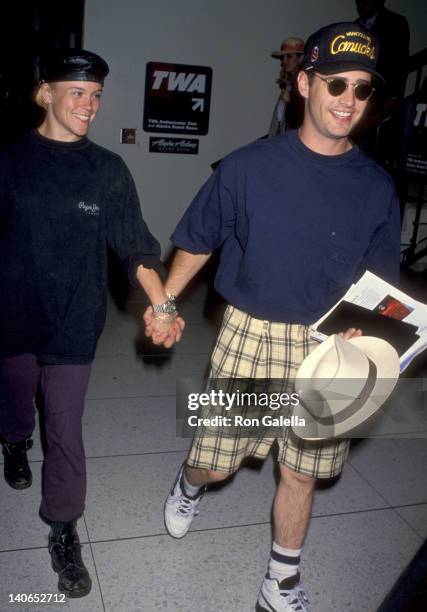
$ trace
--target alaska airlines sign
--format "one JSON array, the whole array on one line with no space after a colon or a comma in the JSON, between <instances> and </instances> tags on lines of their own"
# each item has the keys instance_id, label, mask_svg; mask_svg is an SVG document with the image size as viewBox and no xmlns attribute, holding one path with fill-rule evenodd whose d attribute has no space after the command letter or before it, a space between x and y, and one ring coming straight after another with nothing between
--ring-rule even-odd
<instances>
[{"instance_id":1,"label":"alaska airlines sign","mask_svg":"<svg viewBox=\"0 0 427 612\"><path fill-rule=\"evenodd\" d=\"M211 89L212 79L212 71L210 67L154 62L148 62L146 68L143 129L148 132L155 132L203 135L208 133Z\"/></svg>"}]
</instances>

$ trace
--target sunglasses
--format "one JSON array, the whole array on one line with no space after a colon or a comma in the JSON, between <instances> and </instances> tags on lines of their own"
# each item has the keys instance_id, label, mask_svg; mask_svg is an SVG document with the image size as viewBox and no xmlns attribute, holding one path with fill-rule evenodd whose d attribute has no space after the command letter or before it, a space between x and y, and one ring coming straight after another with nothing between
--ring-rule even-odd
<instances>
[{"instance_id":1,"label":"sunglasses","mask_svg":"<svg viewBox=\"0 0 427 612\"><path fill-rule=\"evenodd\" d=\"M296 52L294 53L284 53L283 52L282 57L287 57L285 58L290 59L294 57L299 57L303 55L304 54Z\"/></svg>"},{"instance_id":2,"label":"sunglasses","mask_svg":"<svg viewBox=\"0 0 427 612\"><path fill-rule=\"evenodd\" d=\"M314 73L318 78L327 83L327 88L330 95L334 97L338 97L346 91L350 84L353 89L355 97L360 101L366 101L371 97L375 90L375 89L371 84L366 82L350 83L346 78L340 77L323 77L316 73Z\"/></svg>"}]
</instances>

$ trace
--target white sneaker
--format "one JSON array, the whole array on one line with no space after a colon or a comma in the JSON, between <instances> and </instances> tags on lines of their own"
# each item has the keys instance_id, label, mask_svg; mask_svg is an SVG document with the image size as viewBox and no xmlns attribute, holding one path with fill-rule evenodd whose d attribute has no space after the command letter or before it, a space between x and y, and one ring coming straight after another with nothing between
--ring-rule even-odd
<instances>
[{"instance_id":1,"label":"white sneaker","mask_svg":"<svg viewBox=\"0 0 427 612\"><path fill-rule=\"evenodd\" d=\"M279 583L277 580L270 578L268 574L264 578L259 594L255 609L255 612L310 612L307 606L308 600L306 593L299 585L299 574L283 580Z\"/></svg>"},{"instance_id":2,"label":"white sneaker","mask_svg":"<svg viewBox=\"0 0 427 612\"><path fill-rule=\"evenodd\" d=\"M183 476L185 463L181 467L171 491L165 503L164 516L165 523L168 533L175 538L181 538L185 536L189 529L193 519L198 513L197 506L206 488L204 485L199 494L194 497L188 496L184 493Z\"/></svg>"}]
</instances>

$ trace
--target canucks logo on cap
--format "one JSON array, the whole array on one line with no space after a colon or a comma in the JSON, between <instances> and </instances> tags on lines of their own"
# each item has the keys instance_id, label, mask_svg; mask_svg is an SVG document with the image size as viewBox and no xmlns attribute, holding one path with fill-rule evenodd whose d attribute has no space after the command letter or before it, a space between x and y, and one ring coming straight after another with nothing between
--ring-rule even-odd
<instances>
[{"instance_id":1,"label":"canucks logo on cap","mask_svg":"<svg viewBox=\"0 0 427 612\"><path fill-rule=\"evenodd\" d=\"M324 27L312 34L306 42L303 60L301 67L305 71L314 70L323 74L330 74L355 70L366 71L371 74L379 81L384 82L382 74L376 70L377 66L379 43L375 35L356 23L352 22L339 22Z\"/></svg>"},{"instance_id":2,"label":"canucks logo on cap","mask_svg":"<svg viewBox=\"0 0 427 612\"><path fill-rule=\"evenodd\" d=\"M372 43L372 40L370 36L360 31L350 31L343 34L340 34L334 37L330 46L330 52L332 55L336 55L340 53L353 53L367 56L368 57L373 60L375 59L375 47ZM362 40L357 40L358 38Z\"/></svg>"}]
</instances>

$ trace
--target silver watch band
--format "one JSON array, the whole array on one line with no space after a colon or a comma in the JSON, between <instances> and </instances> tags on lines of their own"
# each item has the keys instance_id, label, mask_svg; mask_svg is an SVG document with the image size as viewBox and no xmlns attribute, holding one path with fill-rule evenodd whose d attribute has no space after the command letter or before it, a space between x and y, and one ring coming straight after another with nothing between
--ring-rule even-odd
<instances>
[{"instance_id":1,"label":"silver watch band","mask_svg":"<svg viewBox=\"0 0 427 612\"><path fill-rule=\"evenodd\" d=\"M176 314L177 312L175 301L169 298L167 301L161 304L152 304L152 308L154 313Z\"/></svg>"}]
</instances>

